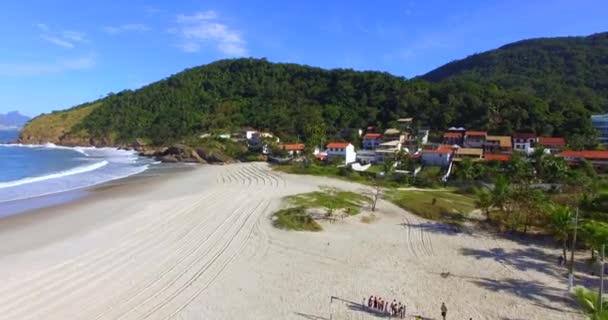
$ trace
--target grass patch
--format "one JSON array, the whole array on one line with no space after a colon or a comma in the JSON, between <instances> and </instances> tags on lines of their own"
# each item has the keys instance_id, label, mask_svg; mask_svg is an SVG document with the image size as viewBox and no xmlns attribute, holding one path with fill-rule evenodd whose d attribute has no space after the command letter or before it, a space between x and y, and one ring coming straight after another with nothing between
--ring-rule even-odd
<instances>
[{"instance_id":1,"label":"grass patch","mask_svg":"<svg viewBox=\"0 0 608 320\"><path fill-rule=\"evenodd\" d=\"M432 220L440 221L446 223L460 225L468 215L475 207L473 198L447 190L427 191L402 191L392 190L387 195L387 199L399 206L419 216Z\"/></svg>"},{"instance_id":2,"label":"grass patch","mask_svg":"<svg viewBox=\"0 0 608 320\"><path fill-rule=\"evenodd\" d=\"M301 207L296 207L292 208L283 209L275 213L275 219L273 225L278 228L287 230L304 231L321 231L322 227L311 217L307 213L305 208Z\"/></svg>"},{"instance_id":3,"label":"grass patch","mask_svg":"<svg viewBox=\"0 0 608 320\"><path fill-rule=\"evenodd\" d=\"M362 205L370 201L369 197L353 192L342 191L330 188L325 188L321 191L319 191L296 195L287 197L287 200L294 205L298 207L309 208L323 208L329 211L342 210L349 215L355 215L360 213Z\"/></svg>"}]
</instances>

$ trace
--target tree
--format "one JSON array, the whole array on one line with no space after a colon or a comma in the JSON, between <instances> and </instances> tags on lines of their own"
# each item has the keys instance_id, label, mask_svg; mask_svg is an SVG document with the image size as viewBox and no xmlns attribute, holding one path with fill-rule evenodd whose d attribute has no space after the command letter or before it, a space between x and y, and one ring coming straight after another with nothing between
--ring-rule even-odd
<instances>
[{"instance_id":1,"label":"tree","mask_svg":"<svg viewBox=\"0 0 608 320\"><path fill-rule=\"evenodd\" d=\"M595 251L600 250L602 245L608 244L608 224L601 222L593 220L589 220L584 223L581 227L582 236L586 244L591 250L591 259L595 261Z\"/></svg>"},{"instance_id":2,"label":"tree","mask_svg":"<svg viewBox=\"0 0 608 320\"><path fill-rule=\"evenodd\" d=\"M511 198L511 190L509 186L509 183L507 179L504 175L501 175L496 178L491 194L491 200L492 206L499 208L502 211L508 213L508 204Z\"/></svg>"},{"instance_id":3,"label":"tree","mask_svg":"<svg viewBox=\"0 0 608 320\"><path fill-rule=\"evenodd\" d=\"M608 320L608 302L605 300L600 302L597 292L589 290L585 288L581 287L576 287L574 294L576 299L581 306L584 312L588 315L590 320ZM602 309L599 303L602 303ZM602 310L600 313L601 308Z\"/></svg>"},{"instance_id":4,"label":"tree","mask_svg":"<svg viewBox=\"0 0 608 320\"><path fill-rule=\"evenodd\" d=\"M475 196L476 194L477 198L475 201L476 208L481 209L484 214L486 217L486 219L489 219L490 208L492 207L492 195L490 191L486 188L479 188L475 190Z\"/></svg>"},{"instance_id":5,"label":"tree","mask_svg":"<svg viewBox=\"0 0 608 320\"><path fill-rule=\"evenodd\" d=\"M562 245L563 255L564 261L567 261L567 243L569 236L570 232L573 227L573 216L572 211L568 207L561 205L554 205L549 208L550 214L550 218L548 227L556 240L561 241Z\"/></svg>"}]
</instances>

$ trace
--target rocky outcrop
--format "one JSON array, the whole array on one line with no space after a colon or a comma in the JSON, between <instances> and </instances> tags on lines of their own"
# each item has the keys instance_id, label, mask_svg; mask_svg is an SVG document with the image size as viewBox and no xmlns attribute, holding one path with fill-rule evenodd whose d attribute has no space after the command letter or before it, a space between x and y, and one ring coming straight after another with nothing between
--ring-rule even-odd
<instances>
[{"instance_id":1,"label":"rocky outcrop","mask_svg":"<svg viewBox=\"0 0 608 320\"><path fill-rule=\"evenodd\" d=\"M158 155L156 156L159 161L171 163L178 162L201 163L207 163L207 161L200 156L195 149L189 146L181 144L176 144L171 146Z\"/></svg>"},{"instance_id":2,"label":"rocky outcrop","mask_svg":"<svg viewBox=\"0 0 608 320\"><path fill-rule=\"evenodd\" d=\"M222 164L233 163L234 161L232 158L222 153L215 150L210 150L206 148L200 147L195 149L197 150L196 151L199 156L209 163L215 163Z\"/></svg>"}]
</instances>

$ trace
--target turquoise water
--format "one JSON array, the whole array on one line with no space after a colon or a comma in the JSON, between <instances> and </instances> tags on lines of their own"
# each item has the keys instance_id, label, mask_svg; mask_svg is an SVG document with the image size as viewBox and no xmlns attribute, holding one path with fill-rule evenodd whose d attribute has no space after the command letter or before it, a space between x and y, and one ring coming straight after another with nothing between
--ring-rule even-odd
<instances>
[{"instance_id":1,"label":"turquoise water","mask_svg":"<svg viewBox=\"0 0 608 320\"><path fill-rule=\"evenodd\" d=\"M135 152L119 150L108 148L71 148L56 146L52 144L40 145L20 145L0 144L0 212L4 203L19 200L35 201L37 197L79 189L96 185L105 182L125 177L142 172L148 168L152 162L150 159L138 157Z\"/></svg>"}]
</instances>

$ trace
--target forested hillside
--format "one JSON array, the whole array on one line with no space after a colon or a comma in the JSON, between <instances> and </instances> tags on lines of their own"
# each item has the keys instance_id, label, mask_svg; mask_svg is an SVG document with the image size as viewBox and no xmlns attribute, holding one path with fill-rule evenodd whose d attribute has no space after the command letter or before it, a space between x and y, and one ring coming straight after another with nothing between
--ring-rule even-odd
<instances>
[{"instance_id":1,"label":"forested hillside","mask_svg":"<svg viewBox=\"0 0 608 320\"><path fill-rule=\"evenodd\" d=\"M408 80L385 73L344 70L329 70L294 64L272 63L262 59L243 59L223 60L187 70L135 91L127 90L96 101L90 113L79 117L69 116L83 107L39 117L26 126L22 135L22 142L41 142L47 140L60 143L64 142L109 145L132 142L135 138L143 138L159 145L165 145L202 132L228 130L249 126L274 131L286 140L317 141L336 136L342 129L378 125L384 128L400 116L414 116L421 126L443 131L447 126L464 126L470 128L485 129L497 134L509 134L516 130L532 130L545 135L565 135L572 141L594 141L595 131L591 128L590 114L607 109L608 66L607 34L600 34L585 38L563 38L528 40L509 45L496 50L451 63L424 76L428 81L421 79ZM42 137L31 128L42 128L50 118L54 122L63 119L79 119L58 131L54 138Z\"/></svg>"},{"instance_id":2,"label":"forested hillside","mask_svg":"<svg viewBox=\"0 0 608 320\"><path fill-rule=\"evenodd\" d=\"M424 75L422 79L438 82L447 79L456 79L487 83L494 83L502 87L515 89L533 94L541 97L569 101L583 101L589 108L599 112L608 110L608 33L599 33L586 37L572 37L546 38L525 40L506 45L500 48L475 55L449 63Z\"/></svg>"}]
</instances>

